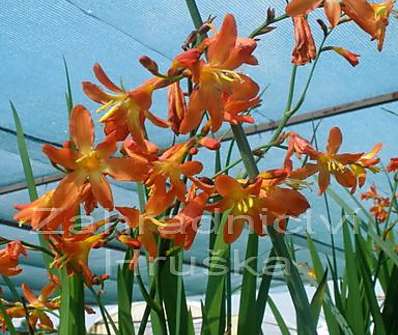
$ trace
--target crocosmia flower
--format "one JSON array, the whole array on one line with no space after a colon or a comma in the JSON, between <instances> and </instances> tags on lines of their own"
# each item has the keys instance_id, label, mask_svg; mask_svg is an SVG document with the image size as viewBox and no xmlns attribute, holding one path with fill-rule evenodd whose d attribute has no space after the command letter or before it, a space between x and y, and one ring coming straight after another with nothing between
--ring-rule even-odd
<instances>
[{"instance_id":1,"label":"crocosmia flower","mask_svg":"<svg viewBox=\"0 0 398 335\"><path fill-rule=\"evenodd\" d=\"M190 98L187 112L181 123L180 130L181 133L187 133L198 126L202 119L204 112L208 111L210 118L211 130L216 131L220 128L224 118L224 94L231 95L233 91L238 91L243 88L246 93L246 99L252 99L258 94L259 88L248 76L244 76L234 70L244 63L256 65L258 60L251 54L256 47L256 41L248 38L238 38L236 22L233 16L229 14L225 18L220 31L214 36L204 41L199 49L194 49L187 51L176 57L172 66L172 70L183 68L190 69L192 80L195 86ZM200 48L204 46L207 47L207 62L200 59L201 52Z\"/></svg>"},{"instance_id":2,"label":"crocosmia flower","mask_svg":"<svg viewBox=\"0 0 398 335\"><path fill-rule=\"evenodd\" d=\"M371 208L370 207L370 211L378 222L384 222L388 217L388 211L391 205L391 202L389 198L381 196L378 192L376 185L372 185L368 191L361 194L361 199L364 200L373 200L373 204Z\"/></svg>"},{"instance_id":3,"label":"crocosmia flower","mask_svg":"<svg viewBox=\"0 0 398 335\"><path fill-rule=\"evenodd\" d=\"M111 81L99 64L95 64L94 71L96 78L112 93L107 93L95 84L87 81L83 82L83 89L87 96L96 102L102 105L97 111L107 111L99 121L106 123L106 132L111 136L115 131L117 139L124 139L129 133L139 145L145 145L145 130L144 123L147 118L156 125L162 127L169 127L167 122L157 117L149 110L152 103L152 94L155 89L165 85L165 80L160 78L154 78L147 81L135 89L130 90L126 90L118 86Z\"/></svg>"},{"instance_id":4,"label":"crocosmia flower","mask_svg":"<svg viewBox=\"0 0 398 335\"><path fill-rule=\"evenodd\" d=\"M76 273L81 273L83 276L86 284L91 285L99 278L93 274L89 268L88 263L89 254L93 248L98 248L104 245L110 233L109 231L105 231L99 232L98 230L110 221L106 220L102 220L73 233L61 235L52 234L49 237L52 243L54 251L56 255L52 264L53 267L59 268L66 267L67 272L70 276ZM103 279L107 276L103 276L99 279Z\"/></svg>"},{"instance_id":5,"label":"crocosmia flower","mask_svg":"<svg viewBox=\"0 0 398 335\"><path fill-rule=\"evenodd\" d=\"M176 198L183 202L185 201L186 188L182 178L184 176L191 179L203 170L203 165L198 161L189 161L183 162L189 151L196 143L193 138L187 142L175 145L170 148L161 155L157 160L152 162L148 178L144 183L150 189L149 198L146 206L146 210L157 215L161 213L171 205Z\"/></svg>"},{"instance_id":6,"label":"crocosmia flower","mask_svg":"<svg viewBox=\"0 0 398 335\"><path fill-rule=\"evenodd\" d=\"M206 208L206 204L214 188L209 185L206 191L201 191L201 189L197 192L198 188L194 184L188 193L186 203L183 209L178 214L166 221L166 225L159 226L159 233L163 238L172 239L176 245L186 250L191 247L197 233L202 216Z\"/></svg>"},{"instance_id":7,"label":"crocosmia flower","mask_svg":"<svg viewBox=\"0 0 398 335\"><path fill-rule=\"evenodd\" d=\"M394 172L398 170L398 158L391 158L391 159L387 167L387 171L390 172Z\"/></svg>"},{"instance_id":8,"label":"crocosmia flower","mask_svg":"<svg viewBox=\"0 0 398 335\"><path fill-rule=\"evenodd\" d=\"M117 207L117 209L123 216L130 228L137 229L137 238L132 238L125 234L120 235L118 238L121 242L134 249L139 250L141 245L143 246L148 253L150 259L155 259L157 252L157 246L156 237L158 234L158 227L164 224L158 219L157 219L155 214L149 211L141 212L137 208L121 207ZM134 268L137 258L134 258L130 264L130 268Z\"/></svg>"},{"instance_id":9,"label":"crocosmia flower","mask_svg":"<svg viewBox=\"0 0 398 335\"><path fill-rule=\"evenodd\" d=\"M22 255L26 256L27 254L26 249L20 241L12 241L7 243L5 248L0 250L0 274L6 276L13 276L17 275L22 272L22 268L18 266L20 256Z\"/></svg>"},{"instance_id":10,"label":"crocosmia flower","mask_svg":"<svg viewBox=\"0 0 398 335\"><path fill-rule=\"evenodd\" d=\"M217 193L223 198L211 207L214 210L223 212L229 210L230 212L229 217L224 227L224 239L227 243L231 243L237 239L241 234L245 225L249 224L254 231L259 235L264 235L263 227L260 216L263 208L263 205L259 197L261 185L261 179L247 185L245 181L240 181L228 176L220 175L215 180L215 186Z\"/></svg>"},{"instance_id":11,"label":"crocosmia flower","mask_svg":"<svg viewBox=\"0 0 398 335\"><path fill-rule=\"evenodd\" d=\"M316 173L319 173L318 178L319 189L321 194L325 192L330 183L330 178L332 174L335 177L338 183L347 188L355 188L356 184L356 178L349 165L357 162L363 155L363 153L348 153L338 154L338 151L342 143L342 134L340 129L336 127L330 129L327 147L325 152L321 152L315 149L310 145L303 146L300 154L307 154L311 160L315 161L315 163L310 162L306 163L304 167L291 172L290 177L296 179L304 179Z\"/></svg>"},{"instance_id":12,"label":"crocosmia flower","mask_svg":"<svg viewBox=\"0 0 398 335\"><path fill-rule=\"evenodd\" d=\"M322 2L324 7L325 13L332 27L335 27L338 23L340 19L341 13L341 9L340 0L293 0L287 5L286 9L286 13L290 16L306 15L306 14L320 6Z\"/></svg>"},{"instance_id":13,"label":"crocosmia flower","mask_svg":"<svg viewBox=\"0 0 398 335\"><path fill-rule=\"evenodd\" d=\"M292 63L298 65L304 65L310 62L315 59L317 54L316 49L315 43L312 34L312 32L306 17L300 15L293 17L294 30L295 44L292 55Z\"/></svg>"},{"instance_id":14,"label":"crocosmia flower","mask_svg":"<svg viewBox=\"0 0 398 335\"><path fill-rule=\"evenodd\" d=\"M28 316L29 322L33 329L37 328L50 331L55 329L52 321L49 317L46 312L49 311L53 311L59 309L60 305L59 300L55 299L51 300L50 297L54 294L60 283L58 278L54 276L50 276L50 282L43 288L37 297L26 284L22 284L22 291L25 298L28 304L27 306L30 311Z\"/></svg>"},{"instance_id":15,"label":"crocosmia flower","mask_svg":"<svg viewBox=\"0 0 398 335\"><path fill-rule=\"evenodd\" d=\"M343 0L342 3L344 12L360 27L371 36L372 40L377 40L378 51L382 51L383 47L386 29L388 25L388 20L394 5L394 0L388 0L384 2L371 4L366 0Z\"/></svg>"},{"instance_id":16,"label":"crocosmia flower","mask_svg":"<svg viewBox=\"0 0 398 335\"><path fill-rule=\"evenodd\" d=\"M376 157L382 148L382 144L380 143L375 145L369 153L363 154L353 165L352 163L350 167L357 179L357 183L360 188L365 184L368 170L374 173L378 173L381 169L376 165L380 162L380 158Z\"/></svg>"},{"instance_id":17,"label":"crocosmia flower","mask_svg":"<svg viewBox=\"0 0 398 335\"><path fill-rule=\"evenodd\" d=\"M141 157L137 156L131 157L110 157L116 151L116 142L112 139L108 139L94 147L94 125L90 114L83 106L77 105L71 113L70 128L71 142L62 148L57 148L50 145L44 145L43 150L53 163L60 165L69 171L60 183L54 193L53 198L53 205L57 208L71 207L81 195L85 183L89 183L94 197L104 208L113 209L113 199L110 186L105 176L107 174L118 180L131 181L144 180L147 170L147 161Z\"/></svg>"}]
</instances>

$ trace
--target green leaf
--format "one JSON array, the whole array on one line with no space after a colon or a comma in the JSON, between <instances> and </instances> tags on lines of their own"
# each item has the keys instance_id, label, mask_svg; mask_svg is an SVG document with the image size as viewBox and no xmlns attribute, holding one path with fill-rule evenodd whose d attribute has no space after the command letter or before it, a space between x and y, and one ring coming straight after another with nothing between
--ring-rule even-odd
<instances>
[{"instance_id":1,"label":"green leaf","mask_svg":"<svg viewBox=\"0 0 398 335\"><path fill-rule=\"evenodd\" d=\"M315 325L319 324L318 323L319 318L321 309L321 307L323 304L327 286L327 271L325 271L325 272L312 299L311 303L311 307L312 317L314 321Z\"/></svg>"},{"instance_id":2,"label":"green leaf","mask_svg":"<svg viewBox=\"0 0 398 335\"><path fill-rule=\"evenodd\" d=\"M10 100L10 104L13 115L16 131L17 144L21 161L22 163L30 199L32 201L36 200L38 197L35 180L33 174L26 142L23 128L17 111L13 103ZM52 259L47 253L42 253L44 263L49 270L50 266L51 261L52 263ZM40 233L39 238L40 246L44 248L48 249L48 242ZM57 274L57 271L51 269L51 272Z\"/></svg>"},{"instance_id":3,"label":"green leaf","mask_svg":"<svg viewBox=\"0 0 398 335\"><path fill-rule=\"evenodd\" d=\"M370 313L372 314L374 325L374 335L386 335L384 325L379 306L372 281L371 272L368 263L367 264L365 250L363 249L363 245L360 240L362 238L359 234L355 235L357 247L358 261L359 265L362 275L362 281L364 286L365 292L364 296L367 300L370 308Z\"/></svg>"},{"instance_id":4,"label":"green leaf","mask_svg":"<svg viewBox=\"0 0 398 335\"><path fill-rule=\"evenodd\" d=\"M188 312L188 318L187 322L188 324L187 335L195 335L194 323L193 320L192 312L190 309Z\"/></svg>"},{"instance_id":5,"label":"green leaf","mask_svg":"<svg viewBox=\"0 0 398 335\"><path fill-rule=\"evenodd\" d=\"M319 285L322 281L326 272L325 272L317 250L314 242L309 234L307 234L307 240L308 248L310 252L313 266L317 280ZM323 306L325 317L329 332L332 334L338 334L338 325L333 315L330 310L330 308L327 303L323 302ZM326 291L326 295L330 297L330 293L328 285L325 286ZM339 299L339 297L336 298Z\"/></svg>"},{"instance_id":6,"label":"green leaf","mask_svg":"<svg viewBox=\"0 0 398 335\"><path fill-rule=\"evenodd\" d=\"M72 334L81 335L86 335L85 322L84 297L84 282L80 274L76 274L69 277L64 269L61 273L61 295L60 318L60 322L59 335L68 335Z\"/></svg>"},{"instance_id":7,"label":"green leaf","mask_svg":"<svg viewBox=\"0 0 398 335\"><path fill-rule=\"evenodd\" d=\"M355 334L363 334L365 328L365 324L363 316L363 301L361 298L361 289L358 270L357 263L357 255L353 248L351 237L348 225L345 221L343 224L343 235L345 251L345 264L347 283L348 288L347 307L347 314L346 312L347 319L351 327Z\"/></svg>"},{"instance_id":8,"label":"green leaf","mask_svg":"<svg viewBox=\"0 0 398 335\"><path fill-rule=\"evenodd\" d=\"M340 329L344 335L354 335L354 334L349 325L347 321L338 308L336 308L331 300L327 295L325 298L326 303L329 307L331 312L334 316L336 321L340 327ZM330 331L330 334L337 334L335 333L331 333Z\"/></svg>"},{"instance_id":9,"label":"green leaf","mask_svg":"<svg viewBox=\"0 0 398 335\"><path fill-rule=\"evenodd\" d=\"M269 291L273 275L274 268L277 263L277 260L275 250L272 248L270 252L264 269L259 288L256 303L256 307L257 317L256 315L257 326L255 330L255 334L260 334L261 330L262 323L264 316L267 300L269 295Z\"/></svg>"},{"instance_id":10,"label":"green leaf","mask_svg":"<svg viewBox=\"0 0 398 335\"><path fill-rule=\"evenodd\" d=\"M72 94L71 83L68 66L66 60L64 56L63 60L67 86L65 96L66 103L68 115L69 117L73 108L73 98Z\"/></svg>"},{"instance_id":11,"label":"green leaf","mask_svg":"<svg viewBox=\"0 0 398 335\"><path fill-rule=\"evenodd\" d=\"M249 234L245 258L245 268L242 279L242 284L239 309L238 330L238 334L253 333L257 326L256 299L257 277L252 271L256 272L257 270L258 248L259 238L254 232L250 232Z\"/></svg>"},{"instance_id":12,"label":"green leaf","mask_svg":"<svg viewBox=\"0 0 398 335\"><path fill-rule=\"evenodd\" d=\"M170 334L186 334L191 326L188 321L188 309L187 305L183 279L181 274L177 275L177 273L181 273L183 256L181 251L177 256L169 257L161 267L159 275L159 285L167 316L167 320Z\"/></svg>"},{"instance_id":13,"label":"green leaf","mask_svg":"<svg viewBox=\"0 0 398 335\"><path fill-rule=\"evenodd\" d=\"M270 296L268 298L268 303L272 312L279 327L279 332L280 330L281 335L290 335L289 329L286 324L282 316L274 302Z\"/></svg>"},{"instance_id":14,"label":"green leaf","mask_svg":"<svg viewBox=\"0 0 398 335\"><path fill-rule=\"evenodd\" d=\"M389 258L392 261L398 266L398 257L395 251L395 246L391 241L387 240L383 240L377 233L374 229L375 224L374 220L366 210L367 209L363 209L367 214L367 216L372 225L365 225L362 221L361 228L362 229L367 232L374 242ZM356 214L354 210L335 192L330 188L327 191L338 205L343 208L346 213L350 215L355 216ZM359 207L364 208L360 203L361 202L357 202Z\"/></svg>"},{"instance_id":15,"label":"green leaf","mask_svg":"<svg viewBox=\"0 0 398 335\"><path fill-rule=\"evenodd\" d=\"M386 293L382 315L387 335L393 335L398 328L398 310L397 306L398 296L398 267L395 265L392 271Z\"/></svg>"},{"instance_id":16,"label":"green leaf","mask_svg":"<svg viewBox=\"0 0 398 335\"><path fill-rule=\"evenodd\" d=\"M228 263L228 244L225 243L223 234L224 226L229 214L229 210L223 214L217 233L214 245L213 253L210 259L208 274L208 279L205 300L205 313L207 322L202 325L202 334L206 334L217 335L224 332L221 325L225 324L225 320L221 320L221 315L225 315L224 306L225 308L224 301L226 270L226 266Z\"/></svg>"},{"instance_id":17,"label":"green leaf","mask_svg":"<svg viewBox=\"0 0 398 335\"><path fill-rule=\"evenodd\" d=\"M135 333L131 310L133 288L134 276L134 272L128 269L128 264L126 263L122 267L118 267L117 279L118 311L118 321L119 331L120 335L134 335ZM130 260L132 255L132 251L130 248L126 253L126 261Z\"/></svg>"},{"instance_id":18,"label":"green leaf","mask_svg":"<svg viewBox=\"0 0 398 335\"><path fill-rule=\"evenodd\" d=\"M278 256L283 258L287 264L286 263L288 271L285 276L290 294L292 298L296 313L297 325L298 334L316 334L316 328L311 313L311 309L302 279L295 265L292 261L285 241L282 234L278 234L272 226L268 226L268 233L271 238L273 245Z\"/></svg>"}]
</instances>

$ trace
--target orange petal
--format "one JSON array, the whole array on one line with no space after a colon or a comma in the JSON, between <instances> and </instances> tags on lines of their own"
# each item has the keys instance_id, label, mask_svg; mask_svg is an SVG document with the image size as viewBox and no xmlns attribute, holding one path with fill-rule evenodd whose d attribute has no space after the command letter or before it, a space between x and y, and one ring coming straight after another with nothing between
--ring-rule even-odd
<instances>
[{"instance_id":1,"label":"orange petal","mask_svg":"<svg viewBox=\"0 0 398 335\"><path fill-rule=\"evenodd\" d=\"M232 94L229 99L236 100L248 100L253 98L256 97L260 90L259 85L250 78L249 76L239 73L239 76L240 80L233 81Z\"/></svg>"},{"instance_id":2,"label":"orange petal","mask_svg":"<svg viewBox=\"0 0 398 335\"><path fill-rule=\"evenodd\" d=\"M94 141L94 126L93 121L89 112L85 107L81 105L76 105L73 109L71 113L70 124L70 134L73 141L80 151L87 151L91 149Z\"/></svg>"},{"instance_id":3,"label":"orange petal","mask_svg":"<svg viewBox=\"0 0 398 335\"><path fill-rule=\"evenodd\" d=\"M201 122L204 110L204 102L202 98L198 89L195 89L191 94L187 111L183 118L181 122L180 129L179 128L180 133L185 134L189 132L198 126Z\"/></svg>"},{"instance_id":4,"label":"orange petal","mask_svg":"<svg viewBox=\"0 0 398 335\"><path fill-rule=\"evenodd\" d=\"M374 18L374 12L371 6L367 0L343 0L342 3L344 12L353 20L364 30L373 36L376 31L376 26Z\"/></svg>"},{"instance_id":5,"label":"orange petal","mask_svg":"<svg viewBox=\"0 0 398 335\"><path fill-rule=\"evenodd\" d=\"M36 302L38 298L34 295L32 291L27 285L23 283L21 286L23 294L26 300L31 304L35 303Z\"/></svg>"},{"instance_id":6,"label":"orange petal","mask_svg":"<svg viewBox=\"0 0 398 335\"><path fill-rule=\"evenodd\" d=\"M306 163L303 168L300 168L293 171L289 174L289 177L293 179L303 180L306 179L314 174L318 171L318 165L316 164L310 163Z\"/></svg>"},{"instance_id":7,"label":"orange petal","mask_svg":"<svg viewBox=\"0 0 398 335\"><path fill-rule=\"evenodd\" d=\"M43 151L53 163L60 165L66 168L67 169L72 170L76 169L77 166L75 162L76 158L73 152L68 148L57 148L53 146L48 144L44 144L42 149Z\"/></svg>"},{"instance_id":8,"label":"orange petal","mask_svg":"<svg viewBox=\"0 0 398 335\"><path fill-rule=\"evenodd\" d=\"M243 230L244 226L246 222L246 219L241 218L237 218L235 219L233 215L229 215L228 219L224 227L224 241L229 244L233 243L241 234Z\"/></svg>"},{"instance_id":9,"label":"orange petal","mask_svg":"<svg viewBox=\"0 0 398 335\"><path fill-rule=\"evenodd\" d=\"M139 146L145 147L145 138L144 133L145 129L144 122L144 118L138 112L133 112L128 114L127 122L128 128L132 137Z\"/></svg>"},{"instance_id":10,"label":"orange petal","mask_svg":"<svg viewBox=\"0 0 398 335\"><path fill-rule=\"evenodd\" d=\"M98 103L103 104L107 103L108 101L112 99L112 97L104 92L103 90L96 85L90 82L86 81L82 82L82 87L84 92L89 98Z\"/></svg>"},{"instance_id":11,"label":"orange petal","mask_svg":"<svg viewBox=\"0 0 398 335\"><path fill-rule=\"evenodd\" d=\"M122 181L143 181L145 178L148 171L148 162L144 159L136 155L134 158L129 157L115 158L111 158L106 162L107 166L107 171L111 176L117 180Z\"/></svg>"},{"instance_id":12,"label":"orange petal","mask_svg":"<svg viewBox=\"0 0 398 335\"><path fill-rule=\"evenodd\" d=\"M223 67L227 69L231 69L232 70L237 68L244 63L252 65L258 65L258 61L256 57L252 55L252 51L253 52L257 46L256 40L249 38L237 38L235 46L232 50L227 60L223 63Z\"/></svg>"},{"instance_id":13,"label":"orange petal","mask_svg":"<svg viewBox=\"0 0 398 335\"><path fill-rule=\"evenodd\" d=\"M100 154L102 159L106 159L112 155L116 150L117 146L116 142L113 137L106 137L104 141L100 143L96 146L95 151L99 153Z\"/></svg>"},{"instance_id":14,"label":"orange petal","mask_svg":"<svg viewBox=\"0 0 398 335\"><path fill-rule=\"evenodd\" d=\"M65 176L57 187L54 193L53 198L53 204L55 209L59 209L72 207L78 202L81 195L82 187L85 180L86 176L77 171L73 171L75 172L70 173Z\"/></svg>"},{"instance_id":15,"label":"orange petal","mask_svg":"<svg viewBox=\"0 0 398 335\"><path fill-rule=\"evenodd\" d=\"M328 170L325 166L321 165L319 165L319 174L318 179L319 189L319 193L322 194L325 192L330 183L330 174Z\"/></svg>"},{"instance_id":16,"label":"orange petal","mask_svg":"<svg viewBox=\"0 0 398 335\"><path fill-rule=\"evenodd\" d=\"M335 155L335 159L345 165L357 162L363 155L363 153L352 153L354 154L348 153L344 153L346 154L339 154Z\"/></svg>"},{"instance_id":17,"label":"orange petal","mask_svg":"<svg viewBox=\"0 0 398 335\"><path fill-rule=\"evenodd\" d=\"M297 216L301 214L309 208L310 206L308 202L304 196L299 192L295 190L291 189L283 188L276 187L269 195L265 200L264 198L264 204L267 209L280 215L286 215Z\"/></svg>"},{"instance_id":18,"label":"orange petal","mask_svg":"<svg viewBox=\"0 0 398 335\"><path fill-rule=\"evenodd\" d=\"M356 186L356 180L355 176L350 170L346 169L341 173L336 173L334 174L336 179L340 185L345 186L343 187L351 188Z\"/></svg>"},{"instance_id":19,"label":"orange petal","mask_svg":"<svg viewBox=\"0 0 398 335\"><path fill-rule=\"evenodd\" d=\"M137 228L139 224L140 218L140 213L138 209L126 207L116 207L116 208L125 218L127 220L127 224L132 228Z\"/></svg>"},{"instance_id":20,"label":"orange petal","mask_svg":"<svg viewBox=\"0 0 398 335\"><path fill-rule=\"evenodd\" d=\"M233 178L229 176L223 175L219 176L215 179L215 185L218 193L224 197L230 197L236 195L238 196L242 194L243 190L243 189L239 182L237 181Z\"/></svg>"},{"instance_id":21,"label":"orange petal","mask_svg":"<svg viewBox=\"0 0 398 335\"><path fill-rule=\"evenodd\" d=\"M171 192L166 192L165 188L163 187L154 186L151 190L151 194L146 204L145 209L145 213L156 216L161 214L163 212L172 204L175 199L175 193L170 191Z\"/></svg>"},{"instance_id":22,"label":"orange petal","mask_svg":"<svg viewBox=\"0 0 398 335\"><path fill-rule=\"evenodd\" d=\"M327 147L327 152L331 154L335 154L339 149L342 143L342 135L341 130L337 127L332 127L334 128L330 129Z\"/></svg>"},{"instance_id":23,"label":"orange petal","mask_svg":"<svg viewBox=\"0 0 398 335\"><path fill-rule=\"evenodd\" d=\"M119 93L122 91L121 88L114 84L109 78L104 71L100 64L96 63L93 68L94 73L96 77L105 87L114 92Z\"/></svg>"},{"instance_id":24,"label":"orange petal","mask_svg":"<svg viewBox=\"0 0 398 335\"><path fill-rule=\"evenodd\" d=\"M189 161L180 165L180 168L183 174L188 177L191 177L201 172L203 168L203 164L197 161Z\"/></svg>"},{"instance_id":25,"label":"orange petal","mask_svg":"<svg viewBox=\"0 0 398 335\"><path fill-rule=\"evenodd\" d=\"M144 246L147 251L149 255L152 259L156 257L157 253L157 245L156 240L154 234L146 229L145 230L145 225L144 227L144 231L142 235L140 235L140 240Z\"/></svg>"},{"instance_id":26,"label":"orange petal","mask_svg":"<svg viewBox=\"0 0 398 335\"><path fill-rule=\"evenodd\" d=\"M113 201L112 192L109 184L105 177L102 174L98 173L94 173L89 176L89 180L92 187L92 191L94 196L96 199L105 209L112 210L114 206L113 205Z\"/></svg>"},{"instance_id":27,"label":"orange petal","mask_svg":"<svg viewBox=\"0 0 398 335\"><path fill-rule=\"evenodd\" d=\"M235 45L237 37L237 28L235 19L232 14L227 14L224 19L222 26L219 32L212 38L209 46L207 50L209 62L213 65L222 65L228 58L232 50Z\"/></svg>"},{"instance_id":28,"label":"orange petal","mask_svg":"<svg viewBox=\"0 0 398 335\"><path fill-rule=\"evenodd\" d=\"M219 140L214 138L208 137L203 137L199 140L199 144L205 147L210 150L217 150L220 148L221 144Z\"/></svg>"},{"instance_id":29,"label":"orange petal","mask_svg":"<svg viewBox=\"0 0 398 335\"><path fill-rule=\"evenodd\" d=\"M205 92L204 98L206 98L206 108L210 116L211 128L211 132L216 132L221 126L224 118L223 115L223 109L224 109L223 105L223 101L222 101L220 92L212 90L213 89L206 89L206 94Z\"/></svg>"},{"instance_id":30,"label":"orange petal","mask_svg":"<svg viewBox=\"0 0 398 335\"><path fill-rule=\"evenodd\" d=\"M159 127L166 128L167 128L170 126L169 122L158 117L155 114L151 113L148 109L145 114L148 119L155 125Z\"/></svg>"},{"instance_id":31,"label":"orange petal","mask_svg":"<svg viewBox=\"0 0 398 335\"><path fill-rule=\"evenodd\" d=\"M341 12L340 0L324 0L324 5L325 13L332 27L336 27L339 22L340 18Z\"/></svg>"},{"instance_id":32,"label":"orange petal","mask_svg":"<svg viewBox=\"0 0 398 335\"><path fill-rule=\"evenodd\" d=\"M305 15L307 14L318 7L322 1L320 0L293 0L287 5L286 10L287 15L292 16Z\"/></svg>"}]
</instances>

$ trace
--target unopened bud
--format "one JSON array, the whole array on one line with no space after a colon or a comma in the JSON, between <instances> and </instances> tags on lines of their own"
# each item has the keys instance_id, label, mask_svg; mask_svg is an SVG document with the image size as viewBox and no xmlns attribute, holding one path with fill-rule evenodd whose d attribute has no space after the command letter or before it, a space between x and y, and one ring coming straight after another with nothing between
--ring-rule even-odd
<instances>
[{"instance_id":1,"label":"unopened bud","mask_svg":"<svg viewBox=\"0 0 398 335\"><path fill-rule=\"evenodd\" d=\"M147 56L142 56L141 58L140 56L139 62L151 73L156 76L157 75L159 75L159 68L156 62L149 57Z\"/></svg>"}]
</instances>

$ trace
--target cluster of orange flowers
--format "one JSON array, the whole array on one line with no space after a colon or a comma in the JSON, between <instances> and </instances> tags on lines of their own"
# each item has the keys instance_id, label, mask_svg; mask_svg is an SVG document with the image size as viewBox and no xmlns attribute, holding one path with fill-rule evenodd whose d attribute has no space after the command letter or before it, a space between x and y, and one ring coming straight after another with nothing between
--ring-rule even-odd
<instances>
[{"instance_id":1,"label":"cluster of orange flowers","mask_svg":"<svg viewBox=\"0 0 398 335\"><path fill-rule=\"evenodd\" d=\"M265 235L267 226L275 224L284 231L288 217L297 217L311 207L299 188L305 179L317 174L320 193L325 192L332 176L343 186L353 191L364 184L367 171L377 172L378 153L382 145L377 145L368 153L337 153L343 140L340 128L331 129L325 153L320 151L296 133L290 132L281 137L279 143L287 142L287 152L283 168L261 172L256 179L236 179L225 174L221 174L211 179L200 176L204 165L193 157L201 150L217 150L221 144L209 133L218 131L224 123L235 124L255 122L248 111L260 104L259 87L251 78L237 70L242 64L257 65L257 60L253 54L257 44L255 39L238 37L236 22L232 15L226 15L221 28L217 33L211 22L206 22L199 32L213 30L213 36L204 38L200 43L187 43L191 47L176 56L166 73L160 73L157 63L148 57L141 57L140 62L155 76L134 89L128 90L115 84L98 63L94 67L94 75L103 87L91 82L83 82L83 89L87 96L100 105L97 112L105 112L99 121L104 125L105 138L95 145L94 124L89 111L81 105L74 106L70 116L70 139L60 148L44 144L43 151L53 164L65 172L65 176L55 189L48 192L29 204L17 205L16 220L44 234L54 255L52 267L59 268L65 267L69 274L81 273L87 285L99 284L108 277L93 274L88 264L90 250L104 246L113 237L135 251L131 264L131 270L135 266L141 248L145 249L150 258L156 258L159 237L173 240L175 246L187 249L192 245L203 213L229 211L230 215L224 227L224 240L229 243L236 241L247 223L260 236ZM340 1L323 1L325 10L333 27L340 21L340 9L382 45L388 16L392 9L392 1L374 6L363 0ZM309 11L320 5L321 1L294 0L287 6L287 13L293 17L296 30L295 64L304 64L315 57L316 50L306 18ZM33 327L52 328L52 322L42 310L58 308L58 301L48 299L59 284L55 277L51 277L50 283L36 298L25 285L24 292L30 312L29 319ZM142 183L148 191L146 205L142 211L135 208L115 206L110 180ZM163 151L147 139L145 125L147 119L157 126L171 129L176 134L190 134L190 138ZM25 247L18 241L9 243L0 253L0 273L7 276L17 275L21 270L18 266L18 257L27 253ZM99 206L109 211L115 210L119 213L115 220L105 220L77 229L74 225L82 204L88 216ZM168 120L162 120L150 111L153 92L166 87L168 91ZM6 311L12 317L23 317L26 311L23 306L15 305ZM294 168L293 156L305 156L307 162L300 168ZM188 78L190 90L184 93L182 82ZM391 170L398 166L396 162L391 164ZM121 230L119 222L126 223ZM343 49L335 50L346 55Z\"/></svg>"},{"instance_id":2,"label":"cluster of orange flowers","mask_svg":"<svg viewBox=\"0 0 398 335\"><path fill-rule=\"evenodd\" d=\"M326 15L331 26L333 28L340 24L351 20L357 24L361 29L370 35L372 40L377 40L378 51L382 50L385 38L385 33L388 23L388 19L393 9L395 0L389 0L379 3L370 3L366 0L292 0L287 6L286 10L287 14L293 17L295 32L295 47L293 51L292 62L298 65L303 65L315 59L317 55L317 50L308 20L308 14L319 7L323 7ZM341 47L326 47L325 50L332 50L344 57L354 66L358 64L359 60L359 55Z\"/></svg>"}]
</instances>

